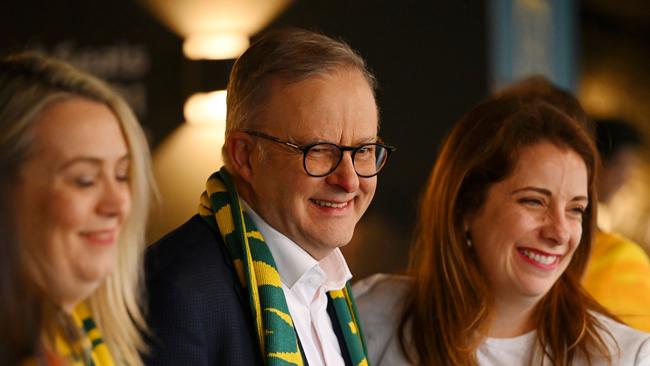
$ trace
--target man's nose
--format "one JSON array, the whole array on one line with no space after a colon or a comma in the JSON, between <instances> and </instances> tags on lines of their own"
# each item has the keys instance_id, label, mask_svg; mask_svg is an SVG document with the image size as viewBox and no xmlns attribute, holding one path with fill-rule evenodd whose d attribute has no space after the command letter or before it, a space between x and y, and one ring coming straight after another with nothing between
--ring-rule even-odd
<instances>
[{"instance_id":1,"label":"man's nose","mask_svg":"<svg viewBox=\"0 0 650 366\"><path fill-rule=\"evenodd\" d=\"M341 186L345 192L353 192L357 190L359 186L359 178L355 170L352 158L352 154L349 152L344 152L341 161L337 167L326 179L329 184Z\"/></svg>"}]
</instances>

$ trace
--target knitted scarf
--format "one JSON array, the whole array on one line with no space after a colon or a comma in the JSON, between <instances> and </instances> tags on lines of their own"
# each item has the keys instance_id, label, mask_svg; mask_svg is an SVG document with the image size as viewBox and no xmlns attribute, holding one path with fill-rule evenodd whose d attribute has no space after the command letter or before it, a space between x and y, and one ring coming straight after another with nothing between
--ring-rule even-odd
<instances>
[{"instance_id":1,"label":"knitted scarf","mask_svg":"<svg viewBox=\"0 0 650 366\"><path fill-rule=\"evenodd\" d=\"M213 173L206 183L206 190L201 196L199 207L199 214L210 226L219 231L228 250L242 285L248 293L251 314L254 320L255 329L263 358L267 366L294 365L305 365L305 359L300 350L292 318L288 308L275 262L269 249L250 216L241 209L238 195L228 172L223 167L220 171ZM333 305L353 364L358 366L369 365L366 357L367 353L358 321L355 305L348 282L344 289L328 292L329 299Z\"/></svg>"},{"instance_id":2,"label":"knitted scarf","mask_svg":"<svg viewBox=\"0 0 650 366\"><path fill-rule=\"evenodd\" d=\"M71 314L75 324L81 329L82 339L78 342L74 344L70 344L60 336L55 337L55 345L58 355L66 360L65 365L76 366L113 366L114 363L109 350L107 346L102 339L101 334L92 317L91 311L85 303L78 304Z\"/></svg>"}]
</instances>

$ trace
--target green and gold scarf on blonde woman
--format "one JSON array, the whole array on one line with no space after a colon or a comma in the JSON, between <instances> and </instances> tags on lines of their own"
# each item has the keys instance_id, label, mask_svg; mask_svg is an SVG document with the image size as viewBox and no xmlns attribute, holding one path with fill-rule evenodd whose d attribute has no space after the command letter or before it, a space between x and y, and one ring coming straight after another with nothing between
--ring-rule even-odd
<instances>
[{"instance_id":1,"label":"green and gold scarf on blonde woman","mask_svg":"<svg viewBox=\"0 0 650 366\"><path fill-rule=\"evenodd\" d=\"M79 330L78 339L73 342L68 341L62 334L55 335L54 344L57 355L63 360L62 364L68 366L112 366L114 363L107 346L103 340L100 332L92 317L92 314L89 308L84 302L75 307L71 315L74 324Z\"/></svg>"},{"instance_id":2,"label":"green and gold scarf on blonde woman","mask_svg":"<svg viewBox=\"0 0 650 366\"><path fill-rule=\"evenodd\" d=\"M219 231L229 252L242 285L248 292L251 313L254 320L255 330L265 364L269 366L292 365L305 365L305 358L301 353L292 319L290 315L274 259L262 236L247 213L242 211L238 195L228 172L223 168L208 179L205 190L202 195L199 207L199 215L211 226ZM328 292L329 299L335 310L351 360L354 365L367 365L366 350L349 284L344 289Z\"/></svg>"}]
</instances>

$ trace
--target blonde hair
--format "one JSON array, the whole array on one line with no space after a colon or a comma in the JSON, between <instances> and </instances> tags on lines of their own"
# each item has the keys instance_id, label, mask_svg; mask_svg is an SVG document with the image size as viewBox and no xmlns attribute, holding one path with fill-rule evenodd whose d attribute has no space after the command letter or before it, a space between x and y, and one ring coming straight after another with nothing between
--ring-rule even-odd
<instances>
[{"instance_id":1,"label":"blonde hair","mask_svg":"<svg viewBox=\"0 0 650 366\"><path fill-rule=\"evenodd\" d=\"M117 364L142 365L139 354L147 349L141 333L147 331L143 309L143 257L145 246L145 229L151 201L155 189L147 140L135 116L125 101L104 82L65 63L44 56L33 54L22 54L8 57L0 61L0 167L5 174L16 176L21 165L31 150L34 126L38 116L50 104L71 98L81 97L104 104L110 108L118 120L130 152L130 190L132 205L131 213L126 220L118 242L118 255L116 268L90 296L87 300L99 329Z\"/></svg>"}]
</instances>

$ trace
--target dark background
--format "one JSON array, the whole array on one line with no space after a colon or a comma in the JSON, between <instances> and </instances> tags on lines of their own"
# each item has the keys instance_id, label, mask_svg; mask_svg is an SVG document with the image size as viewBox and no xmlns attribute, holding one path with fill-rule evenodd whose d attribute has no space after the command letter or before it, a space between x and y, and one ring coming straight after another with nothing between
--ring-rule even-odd
<instances>
[{"instance_id":1,"label":"dark background","mask_svg":"<svg viewBox=\"0 0 650 366\"><path fill-rule=\"evenodd\" d=\"M359 0L298 0L268 27L291 25L320 31L347 41L364 56L380 82L377 97L381 113L381 137L399 148L381 175L375 200L360 225L352 244L344 249L353 272L359 277L378 271L400 270L405 264L416 211L417 199L436 156L437 146L459 116L489 93L487 2L478 0L440 1L421 1L409 0L398 2ZM225 88L232 61L191 61L184 58L181 50L182 40L165 27L137 2L125 0L106 1L58 0L25 0L0 2L0 54L35 48L61 57L68 58L129 92L141 103L135 107L154 149L183 122L182 107L186 97L195 92ZM581 69L591 70L608 46L596 41L597 37L613 37L613 44L620 44L619 37L628 40L632 60L650 53L649 24L650 14L638 16L649 9L645 2L635 1L637 8L620 11L618 7L592 0L578 2L581 28L579 50ZM106 70L99 67L103 57L115 57L122 51L124 71L134 59L128 52L139 54L139 72L132 75L117 70ZM647 58L640 73L647 73ZM630 16L637 20L630 26Z\"/></svg>"}]
</instances>

